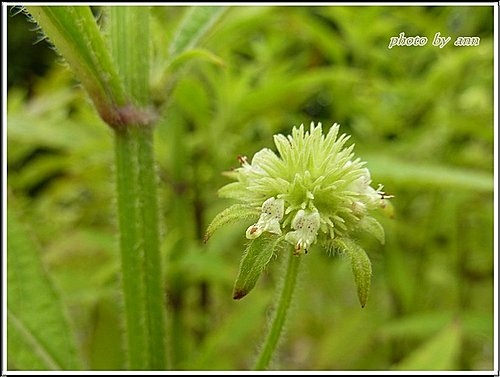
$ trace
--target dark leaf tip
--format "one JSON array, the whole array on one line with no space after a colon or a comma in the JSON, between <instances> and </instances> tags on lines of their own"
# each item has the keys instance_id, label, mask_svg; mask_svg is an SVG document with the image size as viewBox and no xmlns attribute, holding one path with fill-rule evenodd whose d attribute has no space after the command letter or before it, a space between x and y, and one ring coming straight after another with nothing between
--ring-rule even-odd
<instances>
[{"instance_id":1,"label":"dark leaf tip","mask_svg":"<svg viewBox=\"0 0 500 377\"><path fill-rule=\"evenodd\" d=\"M233 298L234 300L238 300L244 297L248 294L248 291L240 289L236 290L235 290L233 294Z\"/></svg>"}]
</instances>

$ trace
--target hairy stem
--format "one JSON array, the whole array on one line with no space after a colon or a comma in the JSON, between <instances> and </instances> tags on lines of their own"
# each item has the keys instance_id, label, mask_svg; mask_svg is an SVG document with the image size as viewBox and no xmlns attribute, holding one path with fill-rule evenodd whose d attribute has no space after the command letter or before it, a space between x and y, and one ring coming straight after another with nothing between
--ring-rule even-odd
<instances>
[{"instance_id":1,"label":"hairy stem","mask_svg":"<svg viewBox=\"0 0 500 377\"><path fill-rule=\"evenodd\" d=\"M153 145L154 127L154 117L149 117L146 111L141 113L150 103L149 25L150 11L149 7L129 6L118 6L109 8L109 35L112 54L132 103L131 112L125 112L122 126L114 129L118 140L125 134L136 147L129 150L129 166L123 168L133 170L130 174L133 179L132 188L133 196L128 197L129 203L123 204L134 208L135 217L128 220L134 223L134 231L137 237L134 261L137 265L138 272L136 277L124 276L124 282L129 283L126 279L132 279L141 291L137 302L142 332L140 341L142 345L144 355L137 361L143 363L136 369L162 370L166 368L165 325L165 308L160 255L157 187ZM128 337L130 365L135 359L131 347L135 348L133 335L129 330ZM123 264L128 263L126 254L131 245L122 245L122 254ZM125 302L130 301L125 290ZM127 319L127 326L131 325L131 319ZM121 228L121 233L128 230ZM124 270L130 266L123 266ZM128 228L133 226L127 223Z\"/></svg>"},{"instance_id":2,"label":"hairy stem","mask_svg":"<svg viewBox=\"0 0 500 377\"><path fill-rule=\"evenodd\" d=\"M301 257L289 253L284 282L282 286L278 303L275 309L274 316L266 338L254 368L256 370L263 370L267 369L274 353L278 345L280 337L282 334L287 314L292 298L295 287L300 264Z\"/></svg>"},{"instance_id":3,"label":"hairy stem","mask_svg":"<svg viewBox=\"0 0 500 377\"><path fill-rule=\"evenodd\" d=\"M128 369L146 369L146 357L147 349L144 296L144 289L141 246L138 226L139 222L139 214L136 202L137 198L136 185L137 180L136 159L136 146L134 134L130 128L115 132L116 172L118 215L120 234L121 266L121 278L125 311L125 323L127 340L128 362Z\"/></svg>"},{"instance_id":4,"label":"hairy stem","mask_svg":"<svg viewBox=\"0 0 500 377\"><path fill-rule=\"evenodd\" d=\"M165 369L165 309L164 294L161 265L158 219L158 208L157 187L153 149L153 130L146 127L140 129L137 135L138 147L138 161L139 171L138 182L141 220L140 224L142 240L144 264L144 273L146 314L149 348L149 367L154 370Z\"/></svg>"}]
</instances>

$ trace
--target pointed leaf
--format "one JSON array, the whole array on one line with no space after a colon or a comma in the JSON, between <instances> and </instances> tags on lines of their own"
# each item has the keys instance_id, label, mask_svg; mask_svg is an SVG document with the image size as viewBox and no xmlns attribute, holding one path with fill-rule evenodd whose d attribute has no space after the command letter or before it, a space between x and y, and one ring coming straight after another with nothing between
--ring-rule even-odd
<instances>
[{"instance_id":1,"label":"pointed leaf","mask_svg":"<svg viewBox=\"0 0 500 377\"><path fill-rule=\"evenodd\" d=\"M186 13L180 24L174 37L173 38L169 47L169 53L171 57L177 55L186 50L195 46L199 41L210 29L220 17L226 8L218 6L192 6Z\"/></svg>"},{"instance_id":2,"label":"pointed leaf","mask_svg":"<svg viewBox=\"0 0 500 377\"><path fill-rule=\"evenodd\" d=\"M207 50L196 48L199 44L200 40L207 34L223 14L227 7L215 6L193 6L187 10L183 18L177 27L176 32L172 38L168 47L168 57L163 65L160 66L154 76L154 89L155 95L160 99L164 100L165 90L169 85L168 80L181 68L186 66L186 62L195 58L199 58L220 65L224 66L225 64L222 59Z\"/></svg>"},{"instance_id":3,"label":"pointed leaf","mask_svg":"<svg viewBox=\"0 0 500 377\"><path fill-rule=\"evenodd\" d=\"M359 227L363 230L369 233L375 237L381 244L385 244L385 234L384 229L380 223L374 218L370 216L365 216L360 220Z\"/></svg>"},{"instance_id":4,"label":"pointed leaf","mask_svg":"<svg viewBox=\"0 0 500 377\"><path fill-rule=\"evenodd\" d=\"M268 263L269 263L279 242L282 238L268 233L264 233L259 237L250 241L244 254L241 260L239 272L233 290L233 299L240 299L247 295L254 287L258 279Z\"/></svg>"},{"instance_id":5,"label":"pointed leaf","mask_svg":"<svg viewBox=\"0 0 500 377\"><path fill-rule=\"evenodd\" d=\"M31 241L28 234L13 214L11 205L8 212L7 271L8 278L7 295L8 293L7 312L9 369L34 370L72 370L80 368L80 362L77 356L74 336L64 312L59 295L46 274L40 259L40 252Z\"/></svg>"},{"instance_id":6,"label":"pointed leaf","mask_svg":"<svg viewBox=\"0 0 500 377\"><path fill-rule=\"evenodd\" d=\"M221 212L217 214L208 227L204 238L204 242L207 242L208 240L216 230L222 226L235 221L242 219L258 218L261 212L259 208L241 204L234 204Z\"/></svg>"},{"instance_id":7,"label":"pointed leaf","mask_svg":"<svg viewBox=\"0 0 500 377\"><path fill-rule=\"evenodd\" d=\"M362 307L365 306L369 293L371 282L372 269L371 268L371 263L365 251L353 241L346 238L335 240L336 247L340 249L349 256L354 277L357 287L358 298Z\"/></svg>"}]
</instances>

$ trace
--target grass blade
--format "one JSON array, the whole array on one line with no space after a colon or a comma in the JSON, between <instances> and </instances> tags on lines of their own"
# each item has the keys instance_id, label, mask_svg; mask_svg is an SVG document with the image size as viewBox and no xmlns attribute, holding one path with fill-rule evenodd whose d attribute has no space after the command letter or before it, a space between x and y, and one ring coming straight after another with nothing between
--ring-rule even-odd
<instances>
[{"instance_id":1,"label":"grass blade","mask_svg":"<svg viewBox=\"0 0 500 377\"><path fill-rule=\"evenodd\" d=\"M8 357L9 369L34 370L73 370L81 368L81 363L77 354L74 336L62 305L61 298L49 279L40 259L41 253L13 212L12 207L8 210L7 273L8 282L7 291L7 301Z\"/></svg>"}]
</instances>

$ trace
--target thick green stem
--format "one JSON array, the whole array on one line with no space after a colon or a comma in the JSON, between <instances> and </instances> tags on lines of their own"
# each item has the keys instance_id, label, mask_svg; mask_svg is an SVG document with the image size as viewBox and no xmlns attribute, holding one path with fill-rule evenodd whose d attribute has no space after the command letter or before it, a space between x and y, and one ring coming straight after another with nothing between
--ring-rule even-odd
<instances>
[{"instance_id":1,"label":"thick green stem","mask_svg":"<svg viewBox=\"0 0 500 377\"><path fill-rule=\"evenodd\" d=\"M146 289L147 329L149 337L149 365L152 370L165 370L165 314L164 289L162 281L162 276L159 241L158 212L157 186L153 148L153 130L148 127L142 127L137 131L139 176L138 182L141 218L140 226L141 230L144 262L144 281Z\"/></svg>"},{"instance_id":2,"label":"thick green stem","mask_svg":"<svg viewBox=\"0 0 500 377\"><path fill-rule=\"evenodd\" d=\"M149 28L150 8L147 6L112 6L110 9L110 33L111 51L116 62L127 92L136 104L149 106L150 92L149 83L150 67Z\"/></svg>"},{"instance_id":3,"label":"thick green stem","mask_svg":"<svg viewBox=\"0 0 500 377\"><path fill-rule=\"evenodd\" d=\"M286 273L279 299L269 331L254 368L256 370L263 370L267 369L274 353L278 345L280 337L282 333L286 318L287 313L290 305L295 287L300 264L301 257L289 253Z\"/></svg>"},{"instance_id":4,"label":"thick green stem","mask_svg":"<svg viewBox=\"0 0 500 377\"><path fill-rule=\"evenodd\" d=\"M118 218L120 233L121 267L121 277L125 307L125 317L128 357L128 368L136 370L141 369L146 369L147 336L145 317L143 272L139 227L139 214L137 204L136 184L137 180L136 146L134 134L129 128L115 132L116 170Z\"/></svg>"},{"instance_id":5,"label":"thick green stem","mask_svg":"<svg viewBox=\"0 0 500 377\"><path fill-rule=\"evenodd\" d=\"M165 310L159 247L158 212L153 145L153 125L155 116L150 109L150 45L149 29L150 7L109 7L109 45L106 44L89 7L44 7L27 8L68 62L88 92L101 116L115 130L115 138L118 220L120 229L121 275L125 314L125 325L127 340L128 368L138 370L153 369L160 370L165 368L164 314Z\"/></svg>"},{"instance_id":6,"label":"thick green stem","mask_svg":"<svg viewBox=\"0 0 500 377\"><path fill-rule=\"evenodd\" d=\"M141 358L142 364L139 369L162 370L166 368L165 333L165 308L159 245L159 232L157 187L153 143L153 118L139 116L140 117L124 118L124 122L116 132L118 140L123 135L132 138L135 146L130 152L129 169L134 170L133 196L129 197L129 206L134 207L135 215L134 221L138 240L136 252L139 259L134 259L139 270L135 280L142 291L137 304L142 315L143 343L145 358ZM124 83L125 88L133 104L132 111L148 108L150 104L149 71L150 67L149 60L149 23L150 11L149 7L119 6L109 8L109 37L112 55ZM130 349L129 358L134 358ZM132 340L129 333L129 347ZM127 229L121 228L122 233Z\"/></svg>"},{"instance_id":7,"label":"thick green stem","mask_svg":"<svg viewBox=\"0 0 500 377\"><path fill-rule=\"evenodd\" d=\"M158 209L155 168L153 150L153 130L148 127L129 127L115 131L117 173L118 209L122 270L122 278L125 306L129 368L143 370L162 370L166 368L165 334L165 307L159 246Z\"/></svg>"}]
</instances>

